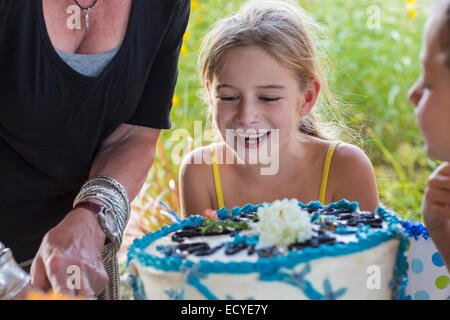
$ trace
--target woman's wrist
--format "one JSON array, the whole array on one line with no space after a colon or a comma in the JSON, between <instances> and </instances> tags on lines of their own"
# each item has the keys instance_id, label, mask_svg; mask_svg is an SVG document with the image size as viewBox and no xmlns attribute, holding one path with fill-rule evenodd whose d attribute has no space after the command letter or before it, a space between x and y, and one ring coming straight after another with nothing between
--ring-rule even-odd
<instances>
[{"instance_id":1,"label":"woman's wrist","mask_svg":"<svg viewBox=\"0 0 450 320\"><path fill-rule=\"evenodd\" d=\"M95 242L101 243L104 245L106 241L106 234L102 229L98 220L94 213L86 209L82 208L77 208L72 210L70 214L75 220L80 222L83 224L83 228L88 231L87 233L95 237Z\"/></svg>"},{"instance_id":2,"label":"woman's wrist","mask_svg":"<svg viewBox=\"0 0 450 320\"><path fill-rule=\"evenodd\" d=\"M124 231L130 215L130 205L127 193L123 186L115 179L105 176L98 176L90 179L82 186L74 201L74 207L86 201L104 205L106 209L96 215L102 230L106 233L106 237L112 242L104 249L108 252L103 256L107 259L113 259L120 248Z\"/></svg>"}]
</instances>

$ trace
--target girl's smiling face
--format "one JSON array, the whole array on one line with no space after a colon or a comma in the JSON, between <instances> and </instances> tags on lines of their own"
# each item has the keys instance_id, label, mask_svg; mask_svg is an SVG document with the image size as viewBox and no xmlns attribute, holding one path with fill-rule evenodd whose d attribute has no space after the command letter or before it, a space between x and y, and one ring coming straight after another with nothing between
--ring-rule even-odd
<instances>
[{"instance_id":1,"label":"girl's smiling face","mask_svg":"<svg viewBox=\"0 0 450 320\"><path fill-rule=\"evenodd\" d=\"M449 68L446 64L446 57L441 46L442 29L444 21L444 14L445 10L435 11L435 15L431 17L426 26L424 34L424 38L421 55L421 59L423 66L423 72L419 79L411 89L409 95L411 101L416 107L415 111L417 121L424 136L426 141L426 152L430 158L448 161L450 161L450 73Z\"/></svg>"},{"instance_id":2,"label":"girl's smiling face","mask_svg":"<svg viewBox=\"0 0 450 320\"><path fill-rule=\"evenodd\" d=\"M298 132L297 128L299 116L307 115L315 103L320 87L319 83L314 80L302 90L301 85L293 72L279 63L275 58L265 51L256 47L233 48L226 53L221 61L221 72L215 75L212 83L207 83L207 89L209 102L212 107L213 118L225 141L227 130L233 130L237 142L247 150L259 148L262 144L267 142L274 129L278 129L280 149L296 140ZM237 146L232 146L235 150Z\"/></svg>"}]
</instances>

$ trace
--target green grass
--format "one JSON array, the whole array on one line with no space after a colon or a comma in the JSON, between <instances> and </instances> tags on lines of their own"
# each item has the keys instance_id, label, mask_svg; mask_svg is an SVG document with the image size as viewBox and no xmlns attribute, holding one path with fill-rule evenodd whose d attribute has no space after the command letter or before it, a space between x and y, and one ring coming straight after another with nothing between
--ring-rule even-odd
<instances>
[{"instance_id":1,"label":"green grass","mask_svg":"<svg viewBox=\"0 0 450 320\"><path fill-rule=\"evenodd\" d=\"M403 0L386 1L360 0L356 1L342 0L304 0L298 2L318 21L326 28L328 39L323 45L329 59L327 67L330 71L330 84L335 94L346 102L341 106L345 124L359 133L361 138L352 142L363 148L371 159L375 169L380 197L383 204L408 219L421 220L420 204L428 176L437 164L426 157L423 149L424 141L415 122L414 110L407 98L407 92L420 73L419 55L423 28L426 18L425 2L418 1L416 5L417 16L412 17L407 9L408 2ZM244 1L238 0L219 1L215 0L194 1L187 33L179 68L179 79L176 90L177 103L172 112L173 129L164 132L154 165L148 177L148 186L144 192L146 197L159 198L169 203L175 211L179 210L177 182L179 166L172 161L171 153L175 143L170 139L175 129L185 128L193 135L193 122L206 120L206 107L198 96L201 88L197 73L197 55L202 38L216 20L236 11ZM148 208L155 229L168 221L159 214L160 206ZM379 10L380 28L373 28L372 14Z\"/></svg>"}]
</instances>

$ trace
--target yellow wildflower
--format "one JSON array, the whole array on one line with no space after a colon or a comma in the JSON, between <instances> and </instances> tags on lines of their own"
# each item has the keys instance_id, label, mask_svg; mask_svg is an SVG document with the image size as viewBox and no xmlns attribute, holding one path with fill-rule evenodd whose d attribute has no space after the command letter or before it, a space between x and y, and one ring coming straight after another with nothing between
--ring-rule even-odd
<instances>
[{"instance_id":1,"label":"yellow wildflower","mask_svg":"<svg viewBox=\"0 0 450 320\"><path fill-rule=\"evenodd\" d=\"M196 10L194 9L198 8L199 4L199 2L195 0L192 0L191 3L191 10Z\"/></svg>"},{"instance_id":2,"label":"yellow wildflower","mask_svg":"<svg viewBox=\"0 0 450 320\"><path fill-rule=\"evenodd\" d=\"M415 18L417 14L415 0L407 0L407 10L409 15L411 19L413 19Z\"/></svg>"},{"instance_id":3,"label":"yellow wildflower","mask_svg":"<svg viewBox=\"0 0 450 320\"><path fill-rule=\"evenodd\" d=\"M173 107L177 107L180 103L180 99L179 99L178 95L174 94L173 99Z\"/></svg>"},{"instance_id":4,"label":"yellow wildflower","mask_svg":"<svg viewBox=\"0 0 450 320\"><path fill-rule=\"evenodd\" d=\"M190 32L188 31L187 30L183 36L183 40L184 42L189 40L190 38Z\"/></svg>"},{"instance_id":5,"label":"yellow wildflower","mask_svg":"<svg viewBox=\"0 0 450 320\"><path fill-rule=\"evenodd\" d=\"M186 45L184 44L182 44L181 50L180 54L182 55L186 55L190 52L189 51Z\"/></svg>"},{"instance_id":6,"label":"yellow wildflower","mask_svg":"<svg viewBox=\"0 0 450 320\"><path fill-rule=\"evenodd\" d=\"M417 13L418 12L414 9L416 8L408 8L408 11L410 18L414 19L416 17Z\"/></svg>"}]
</instances>

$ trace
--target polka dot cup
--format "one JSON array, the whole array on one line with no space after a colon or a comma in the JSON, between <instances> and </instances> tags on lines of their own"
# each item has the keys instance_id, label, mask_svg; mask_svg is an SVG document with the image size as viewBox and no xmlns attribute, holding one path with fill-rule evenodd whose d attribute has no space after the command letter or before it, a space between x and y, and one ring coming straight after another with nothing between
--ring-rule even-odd
<instances>
[{"instance_id":1,"label":"polka dot cup","mask_svg":"<svg viewBox=\"0 0 450 320\"><path fill-rule=\"evenodd\" d=\"M425 239L420 235L417 240L413 238L409 238L410 243L407 249L406 254L409 266L408 271L408 286L406 291L413 299L420 300L445 300L450 298L450 276L439 253L436 248L431 238Z\"/></svg>"}]
</instances>

